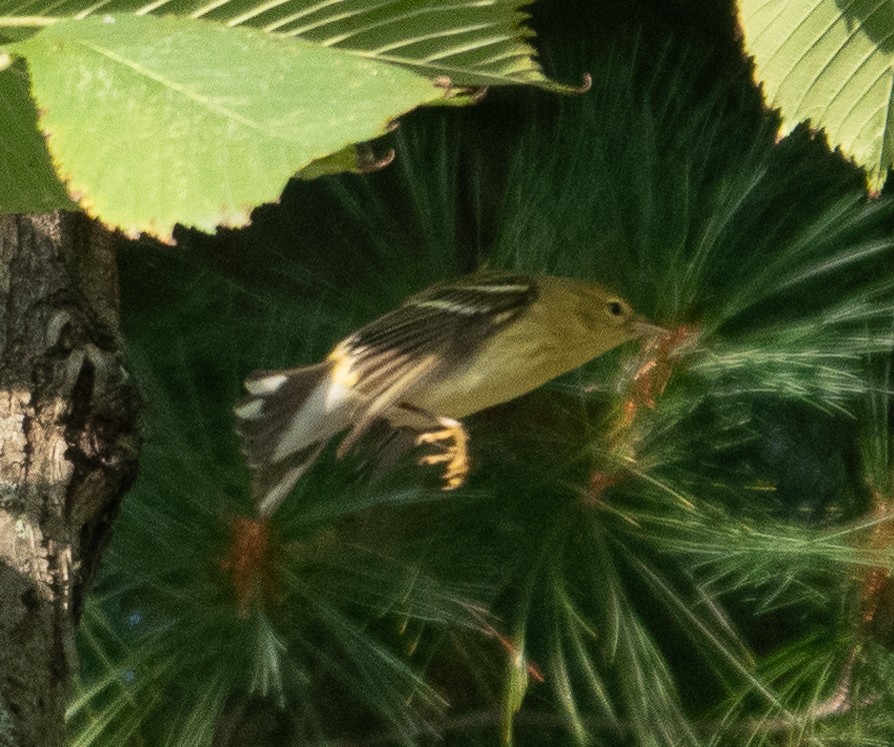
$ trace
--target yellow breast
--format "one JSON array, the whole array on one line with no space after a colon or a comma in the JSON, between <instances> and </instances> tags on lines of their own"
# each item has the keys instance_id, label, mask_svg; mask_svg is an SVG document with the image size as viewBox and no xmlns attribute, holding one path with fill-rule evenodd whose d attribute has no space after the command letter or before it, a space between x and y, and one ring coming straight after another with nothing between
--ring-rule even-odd
<instances>
[{"instance_id":1,"label":"yellow breast","mask_svg":"<svg viewBox=\"0 0 894 747\"><path fill-rule=\"evenodd\" d=\"M556 370L554 341L547 336L531 334L528 324L516 322L482 347L470 365L440 381L433 382L409 398L412 405L440 415L458 418L515 398L532 390L560 374L562 370Z\"/></svg>"}]
</instances>

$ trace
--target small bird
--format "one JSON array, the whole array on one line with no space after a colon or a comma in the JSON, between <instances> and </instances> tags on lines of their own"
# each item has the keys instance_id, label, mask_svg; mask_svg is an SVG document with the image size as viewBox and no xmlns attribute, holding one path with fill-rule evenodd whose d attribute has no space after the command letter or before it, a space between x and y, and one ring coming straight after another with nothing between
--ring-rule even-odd
<instances>
[{"instance_id":1,"label":"small bird","mask_svg":"<svg viewBox=\"0 0 894 747\"><path fill-rule=\"evenodd\" d=\"M420 458L419 464L443 464L444 489L454 489L464 482L469 469L466 432L459 418L520 396L633 338L662 331L634 313L628 303L606 287L581 280L544 275L530 276L492 271L483 271L436 285L405 300L399 307L364 326L337 344L322 362L310 366L252 373L245 381L246 395L234 408L247 462L254 473L253 492L261 517L272 514L332 438L347 430L336 454L341 457L375 424L383 421L395 429L407 429L416 434L416 445L430 444L435 451Z\"/></svg>"}]
</instances>

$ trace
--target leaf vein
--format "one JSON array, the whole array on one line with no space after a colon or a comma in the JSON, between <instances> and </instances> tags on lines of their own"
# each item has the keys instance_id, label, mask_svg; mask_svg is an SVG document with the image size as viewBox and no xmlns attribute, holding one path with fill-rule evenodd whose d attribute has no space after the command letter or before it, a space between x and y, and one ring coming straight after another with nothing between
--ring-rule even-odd
<instances>
[{"instance_id":1,"label":"leaf vein","mask_svg":"<svg viewBox=\"0 0 894 747\"><path fill-rule=\"evenodd\" d=\"M195 91L186 86L149 69L111 50L89 42L83 41L82 44L96 53L124 66L138 74L154 81L196 103L207 109L250 129L263 133L268 136L273 136L270 132L260 126L259 123L215 102L210 98Z\"/></svg>"}]
</instances>

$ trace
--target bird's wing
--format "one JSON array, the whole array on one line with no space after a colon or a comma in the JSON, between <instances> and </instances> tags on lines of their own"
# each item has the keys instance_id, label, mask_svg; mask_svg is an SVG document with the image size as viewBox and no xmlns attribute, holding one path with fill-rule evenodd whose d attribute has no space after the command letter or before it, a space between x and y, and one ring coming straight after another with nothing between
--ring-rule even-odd
<instances>
[{"instance_id":1,"label":"bird's wing","mask_svg":"<svg viewBox=\"0 0 894 747\"><path fill-rule=\"evenodd\" d=\"M408 299L398 308L361 328L337 346L330 359L337 367L342 366L348 384L370 404L340 446L343 453L386 411L414 390L446 375L464 363L472 361L481 344L524 312L536 299L538 291L534 278L505 273L487 272L436 285Z\"/></svg>"}]
</instances>

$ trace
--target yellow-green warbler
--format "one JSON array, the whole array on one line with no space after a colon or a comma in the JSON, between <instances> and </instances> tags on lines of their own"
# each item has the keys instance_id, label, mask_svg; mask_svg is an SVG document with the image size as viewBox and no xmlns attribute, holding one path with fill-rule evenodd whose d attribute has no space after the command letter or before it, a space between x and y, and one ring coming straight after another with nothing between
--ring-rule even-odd
<instances>
[{"instance_id":1,"label":"yellow-green warbler","mask_svg":"<svg viewBox=\"0 0 894 747\"><path fill-rule=\"evenodd\" d=\"M377 421L417 433L416 444L433 444L436 451L420 458L421 464L443 464L446 490L462 485L468 471L467 434L457 419L521 395L627 341L660 330L636 315L625 301L603 286L575 279L490 272L481 272L452 281L441 283L407 299L399 307L364 326L337 344L324 361L312 366L252 373L244 383L248 394L234 407L245 455L254 475L254 495L262 517L273 513L333 437L348 430L337 452L342 455Z\"/></svg>"}]
</instances>

